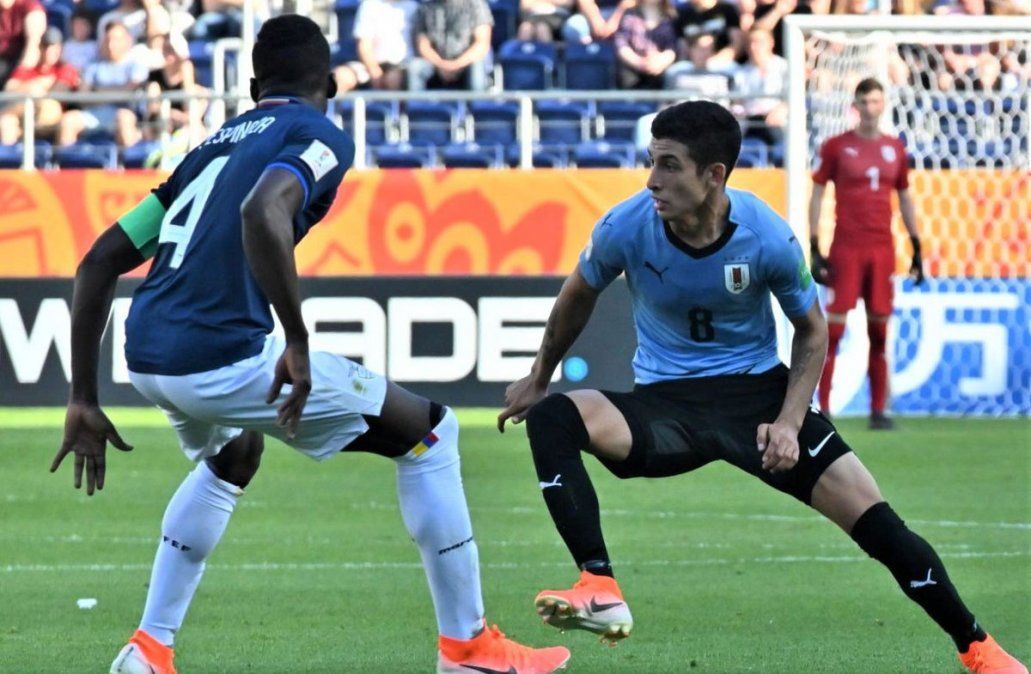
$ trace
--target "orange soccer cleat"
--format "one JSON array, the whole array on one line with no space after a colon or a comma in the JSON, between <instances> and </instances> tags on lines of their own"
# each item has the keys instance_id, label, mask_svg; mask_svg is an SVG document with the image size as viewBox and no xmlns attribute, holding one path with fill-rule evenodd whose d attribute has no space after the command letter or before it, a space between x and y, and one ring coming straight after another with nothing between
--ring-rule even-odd
<instances>
[{"instance_id":1,"label":"orange soccer cleat","mask_svg":"<svg viewBox=\"0 0 1031 674\"><path fill-rule=\"evenodd\" d=\"M965 653L959 653L958 656L963 665L970 671L976 674L1028 674L1028 669L1015 658L1006 652L989 634L983 642L973 642Z\"/></svg>"},{"instance_id":2,"label":"orange soccer cleat","mask_svg":"<svg viewBox=\"0 0 1031 674\"><path fill-rule=\"evenodd\" d=\"M614 642L629 636L633 626L633 619L617 583L614 578L582 571L579 581L569 590L545 590L536 595L535 604L537 612L545 622L562 630L571 629L581 629L600 634L603 640Z\"/></svg>"},{"instance_id":3,"label":"orange soccer cleat","mask_svg":"<svg viewBox=\"0 0 1031 674\"><path fill-rule=\"evenodd\" d=\"M110 668L110 674L177 674L173 664L174 653L173 649L160 643L144 631L138 629L115 659Z\"/></svg>"},{"instance_id":4,"label":"orange soccer cleat","mask_svg":"<svg viewBox=\"0 0 1031 674\"><path fill-rule=\"evenodd\" d=\"M438 674L474 674L478 672L485 674L548 674L564 667L570 656L569 650L563 647L552 647L536 649L524 646L508 638L495 625L483 630L480 634L469 640L462 640L439 636Z\"/></svg>"}]
</instances>

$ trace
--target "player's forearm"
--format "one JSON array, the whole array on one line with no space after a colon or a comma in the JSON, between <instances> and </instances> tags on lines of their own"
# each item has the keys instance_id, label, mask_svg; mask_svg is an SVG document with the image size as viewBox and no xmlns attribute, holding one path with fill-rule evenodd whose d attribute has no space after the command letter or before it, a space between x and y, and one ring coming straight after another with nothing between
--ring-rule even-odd
<instances>
[{"instance_id":1,"label":"player's forearm","mask_svg":"<svg viewBox=\"0 0 1031 674\"><path fill-rule=\"evenodd\" d=\"M811 247L818 250L819 226L822 208L822 204L825 186L814 184L812 190L808 212L809 232Z\"/></svg>"},{"instance_id":2,"label":"player's forearm","mask_svg":"<svg viewBox=\"0 0 1031 674\"><path fill-rule=\"evenodd\" d=\"M578 278L580 272L574 272L574 275L567 279L555 302L545 328L545 333L530 374L541 386L547 386L556 367L585 327L593 311L597 298L597 293L592 290L585 290L586 284Z\"/></svg>"},{"instance_id":3,"label":"player's forearm","mask_svg":"<svg viewBox=\"0 0 1031 674\"><path fill-rule=\"evenodd\" d=\"M306 343L309 336L301 315L299 283L294 254L292 219L283 208L264 200L258 205L243 209L243 245L252 274L274 309L284 330L288 343Z\"/></svg>"},{"instance_id":4,"label":"player's forearm","mask_svg":"<svg viewBox=\"0 0 1031 674\"><path fill-rule=\"evenodd\" d=\"M119 274L91 250L79 265L75 278L71 317L71 353L72 357L70 401L94 405L98 404L97 370L100 345L109 314Z\"/></svg>"},{"instance_id":5,"label":"player's forearm","mask_svg":"<svg viewBox=\"0 0 1031 674\"><path fill-rule=\"evenodd\" d=\"M785 399L778 420L785 420L800 428L810 404L822 371L827 349L828 335L825 321L821 320L810 323L803 328L796 327L792 343L790 372Z\"/></svg>"}]
</instances>

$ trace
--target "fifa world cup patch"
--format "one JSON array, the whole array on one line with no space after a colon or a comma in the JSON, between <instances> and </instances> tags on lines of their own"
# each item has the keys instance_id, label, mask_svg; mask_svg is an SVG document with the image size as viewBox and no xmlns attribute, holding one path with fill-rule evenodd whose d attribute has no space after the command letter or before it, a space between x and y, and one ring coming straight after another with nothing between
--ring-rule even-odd
<instances>
[{"instance_id":1,"label":"fifa world cup patch","mask_svg":"<svg viewBox=\"0 0 1031 674\"><path fill-rule=\"evenodd\" d=\"M332 150L326 145L318 140L314 140L308 148L300 155L300 159L310 168L314 176L316 182L320 180L330 171L338 165L338 159Z\"/></svg>"},{"instance_id":2,"label":"fifa world cup patch","mask_svg":"<svg viewBox=\"0 0 1031 674\"><path fill-rule=\"evenodd\" d=\"M419 456L427 451L435 445L439 441L439 437L437 436L431 431L412 449L415 456Z\"/></svg>"}]
</instances>

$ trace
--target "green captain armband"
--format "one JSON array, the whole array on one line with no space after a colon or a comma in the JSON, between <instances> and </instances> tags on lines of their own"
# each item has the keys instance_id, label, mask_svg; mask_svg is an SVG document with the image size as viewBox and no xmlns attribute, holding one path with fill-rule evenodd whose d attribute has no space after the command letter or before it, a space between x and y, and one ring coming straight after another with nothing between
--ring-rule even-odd
<instances>
[{"instance_id":1,"label":"green captain armband","mask_svg":"<svg viewBox=\"0 0 1031 674\"><path fill-rule=\"evenodd\" d=\"M160 230L166 209L155 195L151 194L131 210L120 217L118 223L123 230L145 259L153 257L157 249Z\"/></svg>"}]
</instances>

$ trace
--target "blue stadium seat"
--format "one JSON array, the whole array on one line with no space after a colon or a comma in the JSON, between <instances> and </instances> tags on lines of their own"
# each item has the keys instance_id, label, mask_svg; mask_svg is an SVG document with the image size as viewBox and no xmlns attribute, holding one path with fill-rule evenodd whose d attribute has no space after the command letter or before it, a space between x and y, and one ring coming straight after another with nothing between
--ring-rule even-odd
<instances>
[{"instance_id":1,"label":"blue stadium seat","mask_svg":"<svg viewBox=\"0 0 1031 674\"><path fill-rule=\"evenodd\" d=\"M742 141L741 148L736 165L737 167L746 168L757 168L769 166L769 153L767 145L761 140L753 137L745 137Z\"/></svg>"},{"instance_id":2,"label":"blue stadium seat","mask_svg":"<svg viewBox=\"0 0 1031 674\"><path fill-rule=\"evenodd\" d=\"M579 101L543 100L537 102L535 108L539 131L538 137L541 144L555 144L562 143L574 145L588 139L590 135L589 123L592 116L591 102Z\"/></svg>"},{"instance_id":3,"label":"blue stadium seat","mask_svg":"<svg viewBox=\"0 0 1031 674\"><path fill-rule=\"evenodd\" d=\"M441 149L441 161L446 168L496 168L502 166L502 146L498 144L482 145L475 143L453 144Z\"/></svg>"},{"instance_id":4,"label":"blue stadium seat","mask_svg":"<svg viewBox=\"0 0 1031 674\"><path fill-rule=\"evenodd\" d=\"M334 9L337 21L337 35L340 40L353 38L353 32L355 20L359 4L359 0L335 0Z\"/></svg>"},{"instance_id":5,"label":"blue stadium seat","mask_svg":"<svg viewBox=\"0 0 1031 674\"><path fill-rule=\"evenodd\" d=\"M71 19L73 11L71 7L67 5L58 3L45 5L48 26L57 27L65 37L69 36Z\"/></svg>"},{"instance_id":6,"label":"blue stadium seat","mask_svg":"<svg viewBox=\"0 0 1031 674\"><path fill-rule=\"evenodd\" d=\"M634 141L637 124L640 117L656 112L656 105L650 102L630 101L599 101L598 106L598 114L604 121L604 132L601 138L611 141Z\"/></svg>"},{"instance_id":7,"label":"blue stadium seat","mask_svg":"<svg viewBox=\"0 0 1031 674\"><path fill-rule=\"evenodd\" d=\"M160 143L155 141L141 140L135 144L122 150L122 164L124 168L143 168L148 157L156 150L160 149Z\"/></svg>"},{"instance_id":8,"label":"blue stadium seat","mask_svg":"<svg viewBox=\"0 0 1031 674\"><path fill-rule=\"evenodd\" d=\"M113 10L120 4L118 0L82 0L81 5L91 14L98 17L109 11Z\"/></svg>"},{"instance_id":9,"label":"blue stadium seat","mask_svg":"<svg viewBox=\"0 0 1031 674\"><path fill-rule=\"evenodd\" d=\"M426 147L418 147L405 143L393 145L384 145L373 149L374 163L381 168L424 168L433 165L433 149Z\"/></svg>"},{"instance_id":10,"label":"blue stadium seat","mask_svg":"<svg viewBox=\"0 0 1031 674\"><path fill-rule=\"evenodd\" d=\"M519 13L519 2L511 0L487 0L490 8L494 22L491 35L492 48L496 51L506 42L514 37L516 30L516 24Z\"/></svg>"},{"instance_id":11,"label":"blue stadium seat","mask_svg":"<svg viewBox=\"0 0 1031 674\"><path fill-rule=\"evenodd\" d=\"M515 40L509 40L500 47L498 61L502 67L504 90L543 90L552 86L557 52L554 44Z\"/></svg>"},{"instance_id":12,"label":"blue stadium seat","mask_svg":"<svg viewBox=\"0 0 1031 674\"><path fill-rule=\"evenodd\" d=\"M619 142L612 143L605 141L594 141L580 144L574 148L574 160L577 167L584 168L632 168L635 163L635 152L634 147L631 143Z\"/></svg>"},{"instance_id":13,"label":"blue stadium seat","mask_svg":"<svg viewBox=\"0 0 1031 674\"><path fill-rule=\"evenodd\" d=\"M392 132L399 115L399 108L396 102L377 101L366 103L366 128L365 139L368 146L384 145L393 140ZM336 100L336 111L341 117L342 128L353 135L353 101L346 99Z\"/></svg>"},{"instance_id":14,"label":"blue stadium seat","mask_svg":"<svg viewBox=\"0 0 1031 674\"><path fill-rule=\"evenodd\" d=\"M469 102L468 113L472 120L473 139L478 143L483 144L499 143L507 145L514 142L517 138L517 129L519 110L519 105L515 102L504 102L484 100Z\"/></svg>"},{"instance_id":15,"label":"blue stadium seat","mask_svg":"<svg viewBox=\"0 0 1031 674\"><path fill-rule=\"evenodd\" d=\"M614 49L610 43L602 42L593 42L586 45L575 43L567 45L563 62L561 82L566 89L575 90L603 90L615 88L616 59Z\"/></svg>"},{"instance_id":16,"label":"blue stadium seat","mask_svg":"<svg viewBox=\"0 0 1031 674\"><path fill-rule=\"evenodd\" d=\"M72 145L57 148L54 153L55 163L61 168L101 168L112 169L117 168L117 147L112 143L84 143L78 142Z\"/></svg>"},{"instance_id":17,"label":"blue stadium seat","mask_svg":"<svg viewBox=\"0 0 1031 674\"><path fill-rule=\"evenodd\" d=\"M214 47L214 43L206 40L195 40L189 42L189 57L194 66L197 82L202 85L210 88L213 84L212 58Z\"/></svg>"},{"instance_id":18,"label":"blue stadium seat","mask_svg":"<svg viewBox=\"0 0 1031 674\"><path fill-rule=\"evenodd\" d=\"M532 149L532 164L534 168L566 168L569 163L569 150L567 146L561 145L543 145L535 144ZM518 167L520 163L520 155L521 149L519 143L513 143L507 147L506 156L508 165L512 167Z\"/></svg>"},{"instance_id":19,"label":"blue stadium seat","mask_svg":"<svg viewBox=\"0 0 1031 674\"><path fill-rule=\"evenodd\" d=\"M16 169L21 167L24 150L23 144L19 143L12 145L0 145L0 169ZM36 168L45 168L50 165L52 158L52 148L49 142L37 140L35 144L35 164Z\"/></svg>"},{"instance_id":20,"label":"blue stadium seat","mask_svg":"<svg viewBox=\"0 0 1031 674\"><path fill-rule=\"evenodd\" d=\"M114 134L106 129L98 128L96 129L87 129L81 132L76 140L79 143L107 145L106 144L115 144L115 138Z\"/></svg>"},{"instance_id":21,"label":"blue stadium seat","mask_svg":"<svg viewBox=\"0 0 1031 674\"><path fill-rule=\"evenodd\" d=\"M460 104L449 102L421 101L412 101L407 104L405 111L405 119L407 123L407 141L414 145L434 145L445 146L454 142L456 130L460 121Z\"/></svg>"},{"instance_id":22,"label":"blue stadium seat","mask_svg":"<svg viewBox=\"0 0 1031 674\"><path fill-rule=\"evenodd\" d=\"M357 42L352 38L342 36L339 41L331 45L331 65L335 67L345 63L359 60L357 49Z\"/></svg>"}]
</instances>

